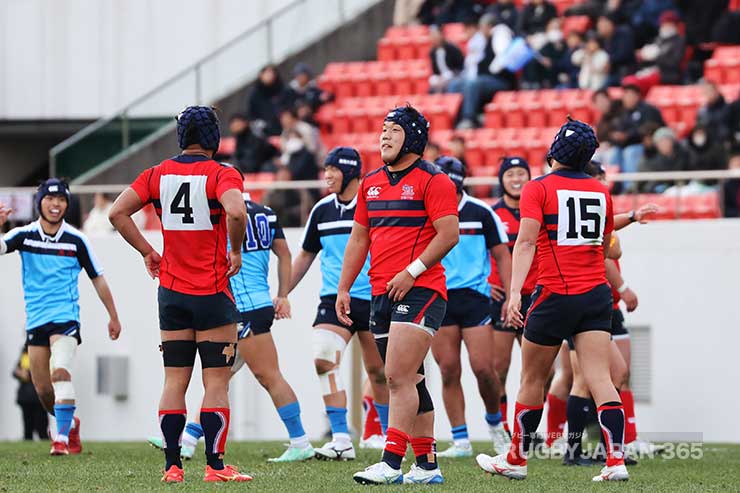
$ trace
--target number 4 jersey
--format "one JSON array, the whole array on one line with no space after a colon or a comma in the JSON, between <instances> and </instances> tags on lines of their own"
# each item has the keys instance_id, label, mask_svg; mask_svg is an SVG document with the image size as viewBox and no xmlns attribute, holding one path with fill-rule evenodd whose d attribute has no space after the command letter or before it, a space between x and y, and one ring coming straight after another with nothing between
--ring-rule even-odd
<instances>
[{"instance_id":1,"label":"number 4 jersey","mask_svg":"<svg viewBox=\"0 0 740 493\"><path fill-rule=\"evenodd\" d=\"M604 235L613 232L613 214L611 197L606 187L595 179L580 171L558 170L527 183L523 189L520 204L521 218L534 219L541 225L537 242L538 276L537 283L558 294L574 295L584 293L598 285L606 283L604 260Z\"/></svg>"},{"instance_id":2,"label":"number 4 jersey","mask_svg":"<svg viewBox=\"0 0 740 493\"><path fill-rule=\"evenodd\" d=\"M228 269L226 216L219 201L220 197L228 190L235 189L242 193L243 185L241 175L237 170L201 155L179 155L141 173L131 186L144 204L152 203L161 220L164 243L159 277L161 286L180 293L196 295L209 295L221 292L227 289L229 281L226 275Z\"/></svg>"}]
</instances>

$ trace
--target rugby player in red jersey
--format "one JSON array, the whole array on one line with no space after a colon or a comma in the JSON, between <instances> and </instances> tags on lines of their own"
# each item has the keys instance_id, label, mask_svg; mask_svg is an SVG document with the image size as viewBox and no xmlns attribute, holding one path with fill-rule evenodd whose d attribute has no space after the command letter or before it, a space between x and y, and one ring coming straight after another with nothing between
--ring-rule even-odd
<instances>
[{"instance_id":1,"label":"rugby player in red jersey","mask_svg":"<svg viewBox=\"0 0 740 493\"><path fill-rule=\"evenodd\" d=\"M382 461L354 475L355 481L364 484L419 483L442 483L443 479L436 461L433 404L424 380L423 361L430 348L432 338L444 318L446 307L446 279L440 260L458 243L457 194L452 181L434 165L421 159L428 137L428 121L411 106L394 108L386 115L380 137L380 150L385 166L368 174L360 185L353 227L344 258L336 302L337 315L342 324L351 325L349 291L370 250L371 315L370 326L383 359L390 395L389 424ZM410 440L417 462L405 476L401 471L401 463Z\"/></svg>"},{"instance_id":2,"label":"rugby player in red jersey","mask_svg":"<svg viewBox=\"0 0 740 493\"><path fill-rule=\"evenodd\" d=\"M237 311L228 280L241 269L241 247L245 233L247 215L242 194L243 183L240 173L234 168L212 160L220 141L219 122L212 108L191 105L177 116L178 143L183 153L146 170L118 197L109 214L111 222L128 243L142 255L148 273L160 282L158 295L161 348L165 370L165 383L159 406L159 421L163 436L166 461L163 482L182 482L184 474L180 457L180 444L187 417L185 398L197 352L200 356L205 390L200 416L206 444L207 465L204 481L247 481L253 479L223 462L230 417L227 389L235 354ZM163 251L161 256L141 233L130 217L150 202L162 221ZM231 247L227 257L227 234Z\"/></svg>"},{"instance_id":3,"label":"rugby player in red jersey","mask_svg":"<svg viewBox=\"0 0 740 493\"><path fill-rule=\"evenodd\" d=\"M514 251L512 280L506 321L516 326L523 326L521 384L515 409L512 443L509 453L491 457L481 453L477 458L478 465L485 471L514 479L524 479L527 475L527 456L532 437L541 420L545 384L563 340L572 336L586 383L598 406L598 418L605 438L607 459L606 465L594 481L629 479L623 458L624 414L620 398L611 381L609 369L610 334L612 303L611 291L606 278L604 263L614 225L611 197L606 187L583 172L598 145L593 129L587 124L569 119L557 133L548 153L548 163L554 168L551 173L528 183L523 190L520 204L521 224ZM536 250L538 258L538 282L525 322L520 312L521 290Z\"/></svg>"}]
</instances>

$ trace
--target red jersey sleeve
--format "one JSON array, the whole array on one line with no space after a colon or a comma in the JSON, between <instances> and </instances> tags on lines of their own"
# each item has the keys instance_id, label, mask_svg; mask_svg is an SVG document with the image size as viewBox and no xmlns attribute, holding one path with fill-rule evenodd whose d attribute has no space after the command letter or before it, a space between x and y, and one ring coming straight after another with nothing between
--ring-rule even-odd
<instances>
[{"instance_id":1,"label":"red jersey sleeve","mask_svg":"<svg viewBox=\"0 0 740 493\"><path fill-rule=\"evenodd\" d=\"M541 225L544 223L543 213L545 200L544 185L537 181L529 181L522 190L520 202L520 217L534 219Z\"/></svg>"},{"instance_id":2,"label":"red jersey sleeve","mask_svg":"<svg viewBox=\"0 0 740 493\"><path fill-rule=\"evenodd\" d=\"M426 210L431 222L433 222L442 217L450 215L458 216L458 204L456 190L454 185L447 175L441 173L433 176L430 181L425 192L424 202Z\"/></svg>"},{"instance_id":3,"label":"red jersey sleeve","mask_svg":"<svg viewBox=\"0 0 740 493\"><path fill-rule=\"evenodd\" d=\"M137 194L144 205L148 204L151 200L151 196L150 183L154 168L149 168L141 173L135 180L131 185L131 187Z\"/></svg>"},{"instance_id":4,"label":"red jersey sleeve","mask_svg":"<svg viewBox=\"0 0 740 493\"><path fill-rule=\"evenodd\" d=\"M354 221L363 226L367 228L369 227L369 222L366 199L365 194L366 193L363 184L365 183L361 183L358 192L357 201L355 209L354 217Z\"/></svg>"},{"instance_id":5,"label":"red jersey sleeve","mask_svg":"<svg viewBox=\"0 0 740 493\"><path fill-rule=\"evenodd\" d=\"M604 234L608 234L614 232L614 218L612 198L609 192L606 190L606 222L605 227Z\"/></svg>"},{"instance_id":6,"label":"red jersey sleeve","mask_svg":"<svg viewBox=\"0 0 740 493\"><path fill-rule=\"evenodd\" d=\"M218 173L216 179L216 196L219 200L223 194L228 190L235 189L242 193L243 189L243 182L240 173L234 168L224 166Z\"/></svg>"}]
</instances>

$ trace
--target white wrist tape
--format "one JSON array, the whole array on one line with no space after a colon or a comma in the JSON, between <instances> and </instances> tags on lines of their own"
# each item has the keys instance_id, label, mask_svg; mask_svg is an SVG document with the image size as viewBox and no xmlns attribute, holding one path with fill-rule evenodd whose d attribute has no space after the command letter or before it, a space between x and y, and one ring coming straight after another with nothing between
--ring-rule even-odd
<instances>
[{"instance_id":1,"label":"white wrist tape","mask_svg":"<svg viewBox=\"0 0 740 493\"><path fill-rule=\"evenodd\" d=\"M617 287L617 292L620 294L624 293L629 288L626 283L623 283L618 289Z\"/></svg>"},{"instance_id":2,"label":"white wrist tape","mask_svg":"<svg viewBox=\"0 0 740 493\"><path fill-rule=\"evenodd\" d=\"M409 274L415 279L420 275L427 270L427 266L418 258L412 262L406 269Z\"/></svg>"}]
</instances>

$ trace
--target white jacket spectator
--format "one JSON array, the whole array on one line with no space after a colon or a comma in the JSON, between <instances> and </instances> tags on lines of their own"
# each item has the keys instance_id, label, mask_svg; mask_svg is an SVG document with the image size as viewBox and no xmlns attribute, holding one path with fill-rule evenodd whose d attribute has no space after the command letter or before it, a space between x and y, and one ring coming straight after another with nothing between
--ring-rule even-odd
<instances>
[{"instance_id":1,"label":"white jacket spectator","mask_svg":"<svg viewBox=\"0 0 740 493\"><path fill-rule=\"evenodd\" d=\"M571 58L573 64L581 67L578 78L579 88L584 89L597 90L602 88L606 85L609 74L610 65L608 53L602 49L597 38L590 36L584 47L575 51Z\"/></svg>"}]
</instances>

